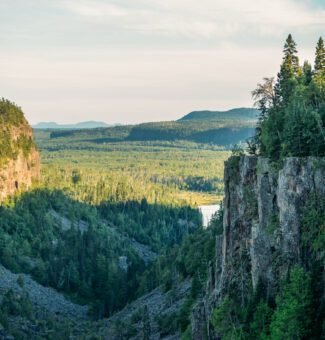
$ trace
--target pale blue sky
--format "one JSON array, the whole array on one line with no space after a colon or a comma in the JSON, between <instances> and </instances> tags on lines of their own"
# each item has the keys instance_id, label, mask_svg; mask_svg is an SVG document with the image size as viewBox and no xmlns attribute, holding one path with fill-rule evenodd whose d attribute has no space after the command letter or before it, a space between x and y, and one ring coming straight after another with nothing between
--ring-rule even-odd
<instances>
[{"instance_id":1,"label":"pale blue sky","mask_svg":"<svg viewBox=\"0 0 325 340\"><path fill-rule=\"evenodd\" d=\"M291 32L298 44L301 59L309 59L313 62L314 47L319 36L325 32L325 1L319 0L172 0L0 0L0 41L1 47L0 64L0 95L14 101L21 106L32 123L40 121L74 122L85 120L101 120L111 123L120 123L176 119L190 111L200 109L224 109L241 106L252 106L250 92L262 77L276 74L281 58L281 50L287 34Z\"/></svg>"}]
</instances>

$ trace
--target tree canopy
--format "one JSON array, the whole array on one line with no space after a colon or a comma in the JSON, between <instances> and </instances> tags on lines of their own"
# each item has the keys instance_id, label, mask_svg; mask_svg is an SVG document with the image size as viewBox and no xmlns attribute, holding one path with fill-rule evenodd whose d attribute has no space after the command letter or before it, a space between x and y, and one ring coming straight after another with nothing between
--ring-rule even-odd
<instances>
[{"instance_id":1,"label":"tree canopy","mask_svg":"<svg viewBox=\"0 0 325 340\"><path fill-rule=\"evenodd\" d=\"M261 111L253 142L249 143L251 153L256 153L274 160L278 160L290 156L325 156L325 53L323 40L320 36L316 47L314 68L306 61L300 66L298 55L297 46L290 33L284 45L282 63L275 82L270 78L264 78L263 83L259 84L252 94L255 104Z\"/></svg>"}]
</instances>

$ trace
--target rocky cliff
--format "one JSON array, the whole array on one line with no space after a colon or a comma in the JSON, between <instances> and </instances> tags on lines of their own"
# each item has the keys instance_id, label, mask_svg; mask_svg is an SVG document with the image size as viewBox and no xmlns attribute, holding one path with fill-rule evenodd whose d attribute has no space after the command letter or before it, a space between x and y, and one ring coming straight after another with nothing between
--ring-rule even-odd
<instances>
[{"instance_id":1,"label":"rocky cliff","mask_svg":"<svg viewBox=\"0 0 325 340\"><path fill-rule=\"evenodd\" d=\"M223 234L216 237L216 262L211 274L205 298L194 308L192 315L192 333L193 339L213 339L218 338L211 328L210 322L213 309L218 306L227 295L235 296L241 306L247 305L248 299L256 289L261 284L267 297L274 298L280 281L287 276L289 270L296 264L308 268L309 257L302 245L302 233L304 214L312 196L320 199L325 197L325 160L310 157L306 158L286 158L282 165L273 166L268 159L246 156L232 157L226 162L224 176L225 188Z\"/></svg>"},{"instance_id":2,"label":"rocky cliff","mask_svg":"<svg viewBox=\"0 0 325 340\"><path fill-rule=\"evenodd\" d=\"M40 174L40 165L39 154L33 141L33 136L31 128L25 119L22 112L18 107L6 100L1 100L0 103L0 203L9 195L13 194L18 190L24 190L30 187L33 179L39 178Z\"/></svg>"}]
</instances>

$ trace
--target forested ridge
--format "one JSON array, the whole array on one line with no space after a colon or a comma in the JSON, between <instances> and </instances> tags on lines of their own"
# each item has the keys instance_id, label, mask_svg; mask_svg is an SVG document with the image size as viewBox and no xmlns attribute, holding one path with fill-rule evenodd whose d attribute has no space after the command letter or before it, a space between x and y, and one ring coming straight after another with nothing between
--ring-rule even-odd
<instances>
[{"instance_id":1,"label":"forested ridge","mask_svg":"<svg viewBox=\"0 0 325 340\"><path fill-rule=\"evenodd\" d=\"M250 109L241 111L237 114L230 111L229 112L209 117L204 116L197 119L185 118L177 121L173 121L146 123L135 125L126 125L103 128L80 130L55 130L50 132L51 144L52 148L56 145L62 145L61 139L65 138L72 142L78 142L80 146L83 144L91 147L91 143L102 144L115 142L142 141L178 141L180 140L192 142L213 144L228 148L234 144L239 143L252 136L256 121L256 117L258 110Z\"/></svg>"},{"instance_id":2,"label":"forested ridge","mask_svg":"<svg viewBox=\"0 0 325 340\"><path fill-rule=\"evenodd\" d=\"M191 112L180 119L178 121L191 120L210 120L208 121L215 120L245 120L252 121L256 120L257 116L258 116L259 110L255 108L237 108L224 111L212 111L208 110L202 111L195 111Z\"/></svg>"}]
</instances>

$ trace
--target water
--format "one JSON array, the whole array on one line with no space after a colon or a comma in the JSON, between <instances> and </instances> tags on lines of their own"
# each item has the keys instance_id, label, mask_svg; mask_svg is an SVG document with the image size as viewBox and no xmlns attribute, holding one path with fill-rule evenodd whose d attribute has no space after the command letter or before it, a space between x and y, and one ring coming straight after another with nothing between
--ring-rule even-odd
<instances>
[{"instance_id":1,"label":"water","mask_svg":"<svg viewBox=\"0 0 325 340\"><path fill-rule=\"evenodd\" d=\"M199 206L199 209L202 215L203 221L203 226L206 228L208 225L214 213L218 211L220 207L219 203L215 205L207 205Z\"/></svg>"}]
</instances>

